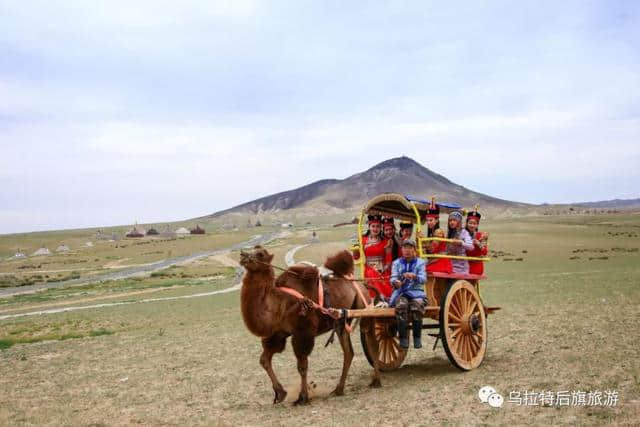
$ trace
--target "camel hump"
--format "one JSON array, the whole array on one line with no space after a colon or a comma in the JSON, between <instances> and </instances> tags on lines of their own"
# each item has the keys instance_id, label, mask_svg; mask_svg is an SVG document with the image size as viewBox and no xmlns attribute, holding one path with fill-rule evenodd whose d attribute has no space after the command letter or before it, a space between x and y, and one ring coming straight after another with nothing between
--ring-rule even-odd
<instances>
[{"instance_id":1,"label":"camel hump","mask_svg":"<svg viewBox=\"0 0 640 427\"><path fill-rule=\"evenodd\" d=\"M276 286L285 286L285 284L289 283L293 280L295 282L306 282L317 283L317 280L319 273L318 269L314 266L300 263L290 266L286 271L279 275L276 281Z\"/></svg>"},{"instance_id":2,"label":"camel hump","mask_svg":"<svg viewBox=\"0 0 640 427\"><path fill-rule=\"evenodd\" d=\"M311 264L305 263L298 263L287 268L289 272L290 271L295 275L303 279L314 278L318 278L318 271L317 267Z\"/></svg>"},{"instance_id":3,"label":"camel hump","mask_svg":"<svg viewBox=\"0 0 640 427\"><path fill-rule=\"evenodd\" d=\"M354 270L354 266L352 254L348 250L343 250L327 258L324 264L325 267L333 272L335 275L343 277L347 275L352 274Z\"/></svg>"}]
</instances>

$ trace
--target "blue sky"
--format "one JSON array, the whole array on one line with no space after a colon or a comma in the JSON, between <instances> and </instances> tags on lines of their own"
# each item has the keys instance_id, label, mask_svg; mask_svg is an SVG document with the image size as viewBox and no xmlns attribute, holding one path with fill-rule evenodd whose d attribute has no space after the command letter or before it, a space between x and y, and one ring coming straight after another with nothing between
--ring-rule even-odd
<instances>
[{"instance_id":1,"label":"blue sky","mask_svg":"<svg viewBox=\"0 0 640 427\"><path fill-rule=\"evenodd\" d=\"M249 200L325 178L344 178L391 157L406 155L459 184L498 197L527 202L567 202L640 197L640 3L607 1L547 2L409 2L199 1L73 2L0 0L0 233L174 220L203 215Z\"/></svg>"}]
</instances>

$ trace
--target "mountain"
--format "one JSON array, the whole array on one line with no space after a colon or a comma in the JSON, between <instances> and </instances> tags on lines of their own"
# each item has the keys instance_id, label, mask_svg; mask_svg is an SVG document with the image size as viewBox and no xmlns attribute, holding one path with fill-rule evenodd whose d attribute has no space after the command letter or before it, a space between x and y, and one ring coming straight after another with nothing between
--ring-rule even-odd
<instances>
[{"instance_id":1,"label":"mountain","mask_svg":"<svg viewBox=\"0 0 640 427\"><path fill-rule=\"evenodd\" d=\"M574 203L570 205L577 206L587 208L612 208L619 209L640 208L640 198L636 199L615 199L603 201L587 202Z\"/></svg>"},{"instance_id":2,"label":"mountain","mask_svg":"<svg viewBox=\"0 0 640 427\"><path fill-rule=\"evenodd\" d=\"M484 207L508 208L525 207L530 205L500 199L476 192L454 183L445 177L434 172L408 157L399 157L384 161L365 171L341 180L329 179L319 181L291 190L271 195L255 200L209 215L209 217L217 217L231 213L255 214L285 210L309 210L317 213L342 212L359 208L371 197L384 192L397 192L427 199L434 195L437 200L454 202L467 206L478 204Z\"/></svg>"}]
</instances>

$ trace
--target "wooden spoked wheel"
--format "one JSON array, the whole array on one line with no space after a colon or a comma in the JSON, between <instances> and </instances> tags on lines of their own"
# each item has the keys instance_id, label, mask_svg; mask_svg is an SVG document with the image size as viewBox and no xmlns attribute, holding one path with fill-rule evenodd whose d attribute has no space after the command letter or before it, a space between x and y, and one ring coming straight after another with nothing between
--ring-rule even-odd
<instances>
[{"instance_id":1,"label":"wooden spoked wheel","mask_svg":"<svg viewBox=\"0 0 640 427\"><path fill-rule=\"evenodd\" d=\"M477 367L482 363L486 352L487 344L487 325L484 307L477 292L472 284L464 280L458 280L448 289L442 301L439 315L440 327L440 332L446 354L453 365L462 370L468 371Z\"/></svg>"},{"instance_id":2,"label":"wooden spoked wheel","mask_svg":"<svg viewBox=\"0 0 640 427\"><path fill-rule=\"evenodd\" d=\"M400 348L399 341L399 337L390 335L396 322L394 318L386 319L383 318L374 320L375 341L378 349L378 354L379 368L383 371L389 371L397 369L401 366L407 354L407 349ZM373 357L367 342L365 333L361 330L361 342L365 355L372 367L373 365Z\"/></svg>"}]
</instances>

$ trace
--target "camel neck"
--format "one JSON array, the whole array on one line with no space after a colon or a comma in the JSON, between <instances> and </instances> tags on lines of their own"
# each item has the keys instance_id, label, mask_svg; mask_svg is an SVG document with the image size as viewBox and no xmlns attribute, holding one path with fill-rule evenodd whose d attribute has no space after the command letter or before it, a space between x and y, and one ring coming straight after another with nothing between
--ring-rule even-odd
<instances>
[{"instance_id":1,"label":"camel neck","mask_svg":"<svg viewBox=\"0 0 640 427\"><path fill-rule=\"evenodd\" d=\"M275 286L275 274L273 268L270 267L267 271L253 272L248 272L243 280L243 290L248 293L263 294Z\"/></svg>"}]
</instances>

